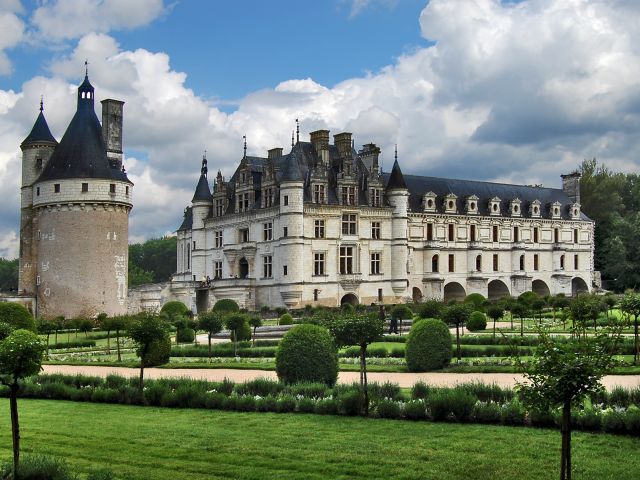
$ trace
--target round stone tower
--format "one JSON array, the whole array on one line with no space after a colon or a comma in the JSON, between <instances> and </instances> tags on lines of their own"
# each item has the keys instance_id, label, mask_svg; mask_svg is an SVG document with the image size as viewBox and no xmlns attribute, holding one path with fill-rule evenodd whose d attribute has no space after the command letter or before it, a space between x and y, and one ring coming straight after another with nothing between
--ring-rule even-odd
<instances>
[{"instance_id":1,"label":"round stone tower","mask_svg":"<svg viewBox=\"0 0 640 480\"><path fill-rule=\"evenodd\" d=\"M42 168L42 172L32 186L33 223L32 234L36 263L34 292L37 302L37 315L47 317L62 315L66 317L93 316L103 312L109 315L125 314L127 309L128 251L128 218L132 205L132 185L122 167L122 101L103 100L103 126L99 122L94 110L94 89L85 75L84 82L79 86L77 96L77 110L60 142Z\"/></svg>"}]
</instances>

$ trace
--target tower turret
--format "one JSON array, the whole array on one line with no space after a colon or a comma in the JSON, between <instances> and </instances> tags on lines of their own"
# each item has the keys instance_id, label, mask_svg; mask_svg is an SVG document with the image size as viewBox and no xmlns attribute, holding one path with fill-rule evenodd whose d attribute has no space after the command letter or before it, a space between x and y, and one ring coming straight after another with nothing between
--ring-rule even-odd
<instances>
[{"instance_id":1,"label":"tower turret","mask_svg":"<svg viewBox=\"0 0 640 480\"><path fill-rule=\"evenodd\" d=\"M408 206L409 192L397 159L397 150L396 156L386 189L386 196L390 205L393 207L392 230L391 253L393 259L392 266L392 288L396 296L402 297L407 291L407 261L408 257L407 253Z\"/></svg>"},{"instance_id":2,"label":"tower turret","mask_svg":"<svg viewBox=\"0 0 640 480\"><path fill-rule=\"evenodd\" d=\"M207 275L206 270L205 254L206 244L206 235L204 225L205 219L210 215L213 203L213 199L208 182L208 169L206 156L202 157L201 174L192 199L192 220L191 271L197 280L200 280Z\"/></svg>"}]
</instances>

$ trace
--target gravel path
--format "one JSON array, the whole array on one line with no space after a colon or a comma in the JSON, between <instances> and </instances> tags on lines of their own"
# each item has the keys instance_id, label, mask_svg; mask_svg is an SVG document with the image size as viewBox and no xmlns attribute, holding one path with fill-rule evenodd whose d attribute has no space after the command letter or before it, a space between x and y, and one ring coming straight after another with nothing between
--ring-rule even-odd
<instances>
[{"instance_id":1,"label":"gravel path","mask_svg":"<svg viewBox=\"0 0 640 480\"><path fill-rule=\"evenodd\" d=\"M381 383L388 381L398 384L402 387L409 387L421 380L430 385L439 386L451 386L462 383L481 382L488 384L496 384L503 387L513 387L517 381L522 380L522 375L509 373L393 373L369 372L368 377L369 381ZM225 378L238 382L261 378L277 379L276 373L272 371L229 369L169 369L147 368L145 372L145 378L179 378L184 377L212 381L221 381ZM80 374L96 376L106 376L110 374L116 374L128 377L139 375L139 369L121 367L87 366L53 365L43 365L43 373L59 373L71 375ZM604 377L603 384L610 390L617 385L627 388L640 388L640 375L610 375ZM338 382L343 383L359 382L359 372L340 372Z\"/></svg>"}]
</instances>

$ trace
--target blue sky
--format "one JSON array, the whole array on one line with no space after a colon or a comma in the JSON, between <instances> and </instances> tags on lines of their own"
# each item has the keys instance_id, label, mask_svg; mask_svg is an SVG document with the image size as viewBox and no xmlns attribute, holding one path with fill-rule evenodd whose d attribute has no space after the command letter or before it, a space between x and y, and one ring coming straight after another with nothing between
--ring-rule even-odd
<instances>
[{"instance_id":1,"label":"blue sky","mask_svg":"<svg viewBox=\"0 0 640 480\"><path fill-rule=\"evenodd\" d=\"M0 256L16 255L19 200L20 144L36 118L40 94L45 96L45 113L55 137L60 139L75 109L74 90L82 79L85 58L89 59L90 77L99 100L107 97L125 100L124 162L135 185L130 230L134 241L172 232L179 224L198 177L201 154L206 148L210 167L230 177L242 154L242 136L247 134L249 154L264 155L269 147L288 147L295 118L300 118L302 139L317 128L353 132L356 144L377 143L388 166L397 142L401 167L408 173L559 186L559 175L574 170L583 159L596 157L614 170L637 171L640 157L640 100L639 3L632 0L526 0L517 2L494 0L327 0L314 1L166 0L0 0L0 187L6 201L0 204Z\"/></svg>"}]
</instances>

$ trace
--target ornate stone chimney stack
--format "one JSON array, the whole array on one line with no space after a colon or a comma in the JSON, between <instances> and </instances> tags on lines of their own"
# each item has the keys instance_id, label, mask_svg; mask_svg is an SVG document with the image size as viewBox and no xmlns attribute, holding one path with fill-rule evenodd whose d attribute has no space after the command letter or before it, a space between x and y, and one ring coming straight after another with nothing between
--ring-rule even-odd
<instances>
[{"instance_id":1,"label":"ornate stone chimney stack","mask_svg":"<svg viewBox=\"0 0 640 480\"><path fill-rule=\"evenodd\" d=\"M378 170L378 157L381 151L374 143L370 143L362 146L364 147L358 152L361 159L364 164L370 173Z\"/></svg>"},{"instance_id":2,"label":"ornate stone chimney stack","mask_svg":"<svg viewBox=\"0 0 640 480\"><path fill-rule=\"evenodd\" d=\"M283 148L279 147L275 148L273 148L268 150L268 157L269 159L273 159L281 157L283 152Z\"/></svg>"},{"instance_id":3,"label":"ornate stone chimney stack","mask_svg":"<svg viewBox=\"0 0 640 480\"><path fill-rule=\"evenodd\" d=\"M581 175L578 171L574 171L573 173L561 175L562 181L562 189L567 195L575 203L580 204L580 181Z\"/></svg>"},{"instance_id":4,"label":"ornate stone chimney stack","mask_svg":"<svg viewBox=\"0 0 640 480\"><path fill-rule=\"evenodd\" d=\"M123 120L123 108L124 102L111 99L106 99L101 101L102 107L102 134L105 146L107 151L107 155L111 168L121 169L123 160L122 142Z\"/></svg>"},{"instance_id":5,"label":"ornate stone chimney stack","mask_svg":"<svg viewBox=\"0 0 640 480\"><path fill-rule=\"evenodd\" d=\"M334 143L336 147L341 158L350 158L352 149L352 134L348 132L345 132L334 135Z\"/></svg>"},{"instance_id":6,"label":"ornate stone chimney stack","mask_svg":"<svg viewBox=\"0 0 640 480\"><path fill-rule=\"evenodd\" d=\"M310 140L314 147L322 164L325 166L327 166L329 162L329 130L318 130L310 133Z\"/></svg>"}]
</instances>

